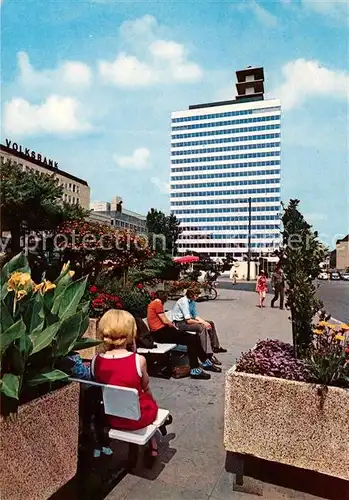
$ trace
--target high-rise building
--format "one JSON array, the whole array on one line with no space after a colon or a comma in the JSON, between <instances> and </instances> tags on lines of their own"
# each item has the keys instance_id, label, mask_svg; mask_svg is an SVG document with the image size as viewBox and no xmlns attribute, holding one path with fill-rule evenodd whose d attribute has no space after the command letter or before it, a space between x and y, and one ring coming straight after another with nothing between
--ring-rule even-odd
<instances>
[{"instance_id":1,"label":"high-rise building","mask_svg":"<svg viewBox=\"0 0 349 500\"><path fill-rule=\"evenodd\" d=\"M249 232L251 235L251 254L268 255L278 246L280 239L280 131L281 108L279 99L264 100L264 68L249 68L237 72L237 95L235 100L194 105L189 106L189 110L173 112L171 116L171 188L170 193L171 211L180 220L183 231L179 241L179 252L193 251L210 254L213 258L231 254L238 258L248 253Z\"/></svg>"}]
</instances>

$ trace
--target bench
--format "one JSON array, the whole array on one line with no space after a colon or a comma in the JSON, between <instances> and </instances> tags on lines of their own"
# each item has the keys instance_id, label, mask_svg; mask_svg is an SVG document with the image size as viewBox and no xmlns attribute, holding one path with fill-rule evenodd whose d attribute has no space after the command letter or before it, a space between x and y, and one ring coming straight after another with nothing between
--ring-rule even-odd
<instances>
[{"instance_id":1,"label":"bench","mask_svg":"<svg viewBox=\"0 0 349 500\"><path fill-rule=\"evenodd\" d=\"M141 416L138 391L135 389L98 383L93 381L84 380L76 378L70 378L69 381L76 382L91 387L99 387L102 392L104 411L105 415L126 418L132 420L139 420ZM151 424L144 428L132 431L124 430L110 429L108 433L110 439L122 441L129 444L129 456L128 463L130 469L134 468L137 462L139 447L147 444L157 431L165 425L166 420L171 419L169 410L159 409L156 420Z\"/></svg>"}]
</instances>

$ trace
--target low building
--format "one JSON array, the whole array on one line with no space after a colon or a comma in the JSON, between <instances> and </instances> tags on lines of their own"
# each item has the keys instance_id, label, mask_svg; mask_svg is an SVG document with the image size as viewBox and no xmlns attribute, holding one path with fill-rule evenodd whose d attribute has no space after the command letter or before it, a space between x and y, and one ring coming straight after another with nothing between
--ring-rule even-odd
<instances>
[{"instance_id":1,"label":"low building","mask_svg":"<svg viewBox=\"0 0 349 500\"><path fill-rule=\"evenodd\" d=\"M336 269L342 270L346 270L349 266L349 234L340 240L337 240L336 245Z\"/></svg>"},{"instance_id":2,"label":"low building","mask_svg":"<svg viewBox=\"0 0 349 500\"><path fill-rule=\"evenodd\" d=\"M110 202L105 202L97 201L90 204L91 213L89 219L101 222L100 216L102 217L112 226L116 228L121 228L130 229L140 233L146 233L146 217L143 215L123 208L123 202L121 197L116 197Z\"/></svg>"},{"instance_id":3,"label":"low building","mask_svg":"<svg viewBox=\"0 0 349 500\"><path fill-rule=\"evenodd\" d=\"M59 168L58 163L45 156L8 139L5 140L6 144L0 144L0 151L1 165L5 164L18 165L24 170L30 169L47 174L54 174L58 180L63 189L63 200L68 203L73 204L78 204L85 209L89 209L90 201L90 189L87 181L79 178Z\"/></svg>"}]
</instances>

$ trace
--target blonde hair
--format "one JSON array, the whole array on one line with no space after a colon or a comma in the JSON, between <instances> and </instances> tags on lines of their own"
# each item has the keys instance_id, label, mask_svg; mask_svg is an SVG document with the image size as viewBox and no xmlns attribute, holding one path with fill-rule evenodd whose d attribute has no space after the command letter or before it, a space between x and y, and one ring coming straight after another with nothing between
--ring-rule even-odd
<instances>
[{"instance_id":1,"label":"blonde hair","mask_svg":"<svg viewBox=\"0 0 349 500\"><path fill-rule=\"evenodd\" d=\"M125 344L132 344L132 343L136 336L137 326L134 318L128 311L111 309L106 312L99 321L98 328L99 332L100 332L107 349L111 349L120 347Z\"/></svg>"}]
</instances>

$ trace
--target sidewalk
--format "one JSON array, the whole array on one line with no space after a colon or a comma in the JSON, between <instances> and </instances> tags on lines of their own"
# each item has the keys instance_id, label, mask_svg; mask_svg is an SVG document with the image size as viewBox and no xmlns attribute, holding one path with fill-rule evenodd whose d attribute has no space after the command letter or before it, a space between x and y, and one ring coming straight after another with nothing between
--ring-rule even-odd
<instances>
[{"instance_id":1,"label":"sidewalk","mask_svg":"<svg viewBox=\"0 0 349 500\"><path fill-rule=\"evenodd\" d=\"M126 476L106 498L110 500L255 500L262 498L269 500L285 499L315 500L316 497L263 483L263 497L233 492L233 475L224 471L225 454L223 443L224 373L231 367L241 352L253 346L259 338L273 337L286 341L291 341L291 330L287 311L267 308L262 310L256 307L257 297L255 293L238 286L232 290L229 281L224 279L220 282L220 294L217 301L198 303L199 315L215 320L222 345L228 349L228 354L218 355L223 363L223 374L212 374L211 381L193 381L189 378L177 380L151 379L151 388L160 406L169 410L173 416L173 423L169 428L169 434L162 441L158 462L152 471L141 468ZM270 295L266 302L270 303Z\"/></svg>"}]
</instances>

